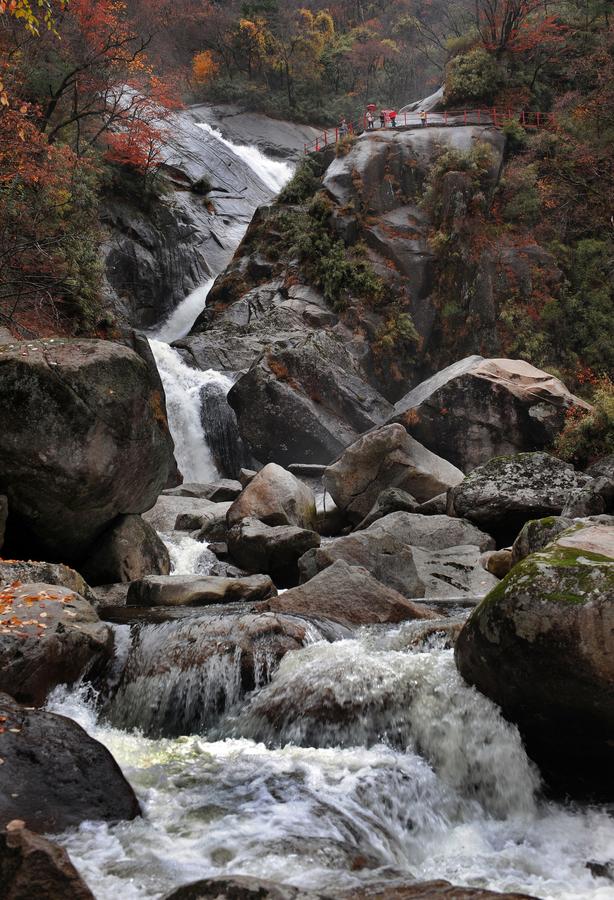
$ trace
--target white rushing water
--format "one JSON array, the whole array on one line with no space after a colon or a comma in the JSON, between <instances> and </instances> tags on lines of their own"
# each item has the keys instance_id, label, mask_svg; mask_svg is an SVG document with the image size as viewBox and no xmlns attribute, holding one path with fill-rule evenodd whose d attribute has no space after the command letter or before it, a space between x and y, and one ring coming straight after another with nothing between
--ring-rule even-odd
<instances>
[{"instance_id":1,"label":"white rushing water","mask_svg":"<svg viewBox=\"0 0 614 900\"><path fill-rule=\"evenodd\" d=\"M150 344L165 388L169 425L175 444L175 454L179 468L186 482L211 482L220 476L208 446L201 418L203 390L213 385L218 387L225 396L232 385L232 380L223 374L212 370L202 371L188 365L177 350L169 345L186 336L205 307L208 294L215 279L211 277L189 295L151 335ZM292 176L294 170L290 164L269 159L257 147L237 145L223 138L221 132L202 122L200 127L246 162L263 183L276 195ZM244 235L247 225L236 223L225 227L224 238L230 257Z\"/></svg>"},{"instance_id":2,"label":"white rushing water","mask_svg":"<svg viewBox=\"0 0 614 900\"><path fill-rule=\"evenodd\" d=\"M207 483L215 480L219 474L207 443L201 416L202 392L212 384L217 385L227 394L233 382L229 377L212 369L204 371L190 366L185 362L177 350L162 341L150 338L150 344L164 385L169 426L175 443L175 457L185 481Z\"/></svg>"},{"instance_id":3,"label":"white rushing water","mask_svg":"<svg viewBox=\"0 0 614 900\"><path fill-rule=\"evenodd\" d=\"M614 846L614 822L604 810L568 808L538 799L537 779L514 728L504 721L493 704L465 684L456 672L451 651L409 649L401 629L375 630L353 640L317 644L286 656L272 682L245 702L246 722L256 706L273 709L280 695L294 695L294 707L286 713L300 723L305 687L311 685L311 716L321 709L321 747L304 747L291 743L271 747L246 737L207 740L207 735L155 740L98 723L89 705L76 693L57 692L50 708L76 719L109 748L136 789L144 811L144 818L114 826L87 823L59 839L100 900L159 898L176 885L221 874L247 874L314 889L338 890L394 877L422 880L445 878L454 883L526 892L545 900L613 900L613 882L592 875L585 863L610 861ZM394 698L389 713L397 731L402 715L406 747L397 739L363 745L364 724L383 697ZM334 745L336 727L327 721L327 704L356 696L358 701L341 746Z\"/></svg>"},{"instance_id":4,"label":"white rushing water","mask_svg":"<svg viewBox=\"0 0 614 900\"><path fill-rule=\"evenodd\" d=\"M197 123L200 128L219 141L241 158L258 176L265 185L276 194L282 189L292 176L294 170L288 163L271 159L261 152L255 145L240 145L225 139L220 131L207 123Z\"/></svg>"}]
</instances>

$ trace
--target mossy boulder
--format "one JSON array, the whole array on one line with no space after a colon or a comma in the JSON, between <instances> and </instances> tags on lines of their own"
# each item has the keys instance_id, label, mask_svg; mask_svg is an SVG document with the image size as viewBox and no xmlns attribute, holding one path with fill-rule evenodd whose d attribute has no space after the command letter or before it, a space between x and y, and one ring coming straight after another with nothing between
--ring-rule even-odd
<instances>
[{"instance_id":1,"label":"mossy boulder","mask_svg":"<svg viewBox=\"0 0 614 900\"><path fill-rule=\"evenodd\" d=\"M450 492L449 505L455 514L468 519L497 538L503 546L511 544L527 521L548 516L558 516L564 507L571 492L577 488L579 481L577 473L571 465L543 452L534 452L495 457L472 471L465 479Z\"/></svg>"},{"instance_id":2,"label":"mossy boulder","mask_svg":"<svg viewBox=\"0 0 614 900\"><path fill-rule=\"evenodd\" d=\"M614 758L614 615L614 527L595 525L580 529L572 527L544 549L522 560L481 602L464 626L455 649L456 665L465 679L501 706L504 715L519 726L530 755L537 762L547 782L558 791L573 796L588 796L613 800L614 786L611 775Z\"/></svg>"}]
</instances>

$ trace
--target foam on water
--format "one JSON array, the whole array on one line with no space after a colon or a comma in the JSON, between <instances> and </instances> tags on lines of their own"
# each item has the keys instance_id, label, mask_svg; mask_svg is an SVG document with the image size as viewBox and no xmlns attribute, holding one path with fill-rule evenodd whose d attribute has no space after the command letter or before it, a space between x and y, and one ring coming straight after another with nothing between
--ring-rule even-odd
<instances>
[{"instance_id":1,"label":"foam on water","mask_svg":"<svg viewBox=\"0 0 614 900\"><path fill-rule=\"evenodd\" d=\"M150 345L164 385L169 425L175 444L175 454L179 468L187 482L208 482L216 480L219 475L205 438L201 417L201 392L203 388L213 382L227 393L232 385L232 380L225 375L212 369L204 371L188 366L177 351L164 342L150 339Z\"/></svg>"},{"instance_id":2,"label":"foam on water","mask_svg":"<svg viewBox=\"0 0 614 900\"><path fill-rule=\"evenodd\" d=\"M200 128L229 148L246 163L273 193L278 193L292 177L293 170L290 164L284 162L271 159L261 152L255 145L240 145L225 139L220 131L207 123L197 123Z\"/></svg>"},{"instance_id":3,"label":"foam on water","mask_svg":"<svg viewBox=\"0 0 614 900\"><path fill-rule=\"evenodd\" d=\"M152 740L98 723L80 694L56 692L49 706L56 711L73 716L113 753L137 791L144 810L144 818L115 826L88 824L59 838L101 900L157 898L179 884L220 874L250 874L309 888L338 890L396 875L423 880L446 878L455 883L526 892L547 900L613 900L613 882L592 876L587 861L608 862L614 846L614 822L603 809L573 809L543 802L535 793L536 781L514 729L502 720L494 706L463 684L455 673L450 651L435 650L413 654L415 661L405 664L406 651L396 650L400 686L410 678L408 667L413 669L414 690L406 712L412 736L406 749L379 742L370 746L268 747L247 738L207 741L204 737ZM270 685L254 696L261 698L288 681L290 667L299 671L301 658L314 676L316 656L324 664L327 652L350 678L348 691L358 687L347 645L364 654L369 690L377 693L373 656L394 652L373 648L367 638L316 645L288 656ZM393 678L394 659L380 657L383 684ZM493 806L493 788L501 793Z\"/></svg>"}]
</instances>

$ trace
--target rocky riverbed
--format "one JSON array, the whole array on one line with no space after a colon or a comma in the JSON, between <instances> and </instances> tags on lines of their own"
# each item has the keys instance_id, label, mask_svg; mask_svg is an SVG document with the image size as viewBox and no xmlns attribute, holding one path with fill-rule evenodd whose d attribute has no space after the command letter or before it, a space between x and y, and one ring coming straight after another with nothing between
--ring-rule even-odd
<instances>
[{"instance_id":1,"label":"rocky riverbed","mask_svg":"<svg viewBox=\"0 0 614 900\"><path fill-rule=\"evenodd\" d=\"M300 139L281 124L267 135L262 118L198 109L182 115L166 163L176 191L208 172L224 196L208 220L189 220L191 273L162 304L145 288L140 266L133 274L153 304L153 316L132 299L123 312L132 325L156 326L147 336L133 330L122 343L97 340L6 341L0 344L0 542L0 829L0 878L9 898L121 898L268 897L488 898L496 896L599 900L614 897L613 757L614 459L606 456L582 471L552 455L552 443L570 411L589 408L558 379L522 360L472 354L433 371L433 353L389 381L375 362L367 320L338 314L295 259L271 260L253 238L274 213L260 209L237 250L252 213L289 179ZM411 215L417 175L389 198L369 192L369 180L385 158L402 173L409 157L425 168L435 139L409 131L363 137L322 176L322 185L338 208L369 197L373 213L386 218ZM409 279L429 268L419 234L397 228L390 246L372 220L366 235L375 265L392 252ZM446 129L450 146L486 140L502 158L504 138L488 126ZM150 257L168 273L175 263L152 243ZM157 238L180 250L170 230L154 222ZM213 227L223 226L225 239L212 251ZM437 336L425 323L423 348Z\"/></svg>"}]
</instances>

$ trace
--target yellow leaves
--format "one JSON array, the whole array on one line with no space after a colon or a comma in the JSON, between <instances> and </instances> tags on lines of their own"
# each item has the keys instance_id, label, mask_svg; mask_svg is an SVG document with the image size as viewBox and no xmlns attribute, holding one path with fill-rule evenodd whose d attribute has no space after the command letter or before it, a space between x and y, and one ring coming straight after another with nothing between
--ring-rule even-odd
<instances>
[{"instance_id":1,"label":"yellow leaves","mask_svg":"<svg viewBox=\"0 0 614 900\"><path fill-rule=\"evenodd\" d=\"M193 76L196 82L202 84L209 82L215 76L219 70L219 66L214 59L211 51L204 51L195 55L193 62Z\"/></svg>"},{"instance_id":2,"label":"yellow leaves","mask_svg":"<svg viewBox=\"0 0 614 900\"><path fill-rule=\"evenodd\" d=\"M7 14L23 22L24 26L31 34L38 35L40 32L41 19L48 29L53 28L53 17L52 0L37 0L37 5L40 11L39 17L35 14L32 3L28 0L0 0L0 14ZM60 8L63 8L64 3L60 2Z\"/></svg>"}]
</instances>

